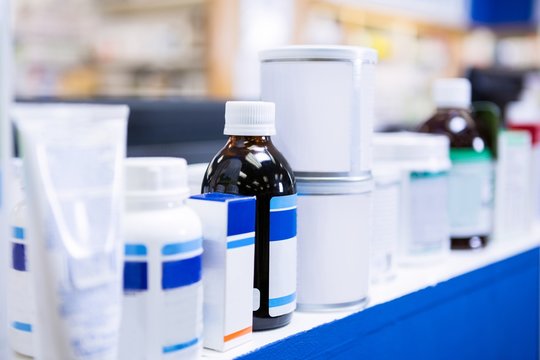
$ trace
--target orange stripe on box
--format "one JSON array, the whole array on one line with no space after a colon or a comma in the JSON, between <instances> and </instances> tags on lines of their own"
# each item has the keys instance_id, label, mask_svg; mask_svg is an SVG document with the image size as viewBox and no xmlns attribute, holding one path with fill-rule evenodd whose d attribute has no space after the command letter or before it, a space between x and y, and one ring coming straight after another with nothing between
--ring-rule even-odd
<instances>
[{"instance_id":1,"label":"orange stripe on box","mask_svg":"<svg viewBox=\"0 0 540 360\"><path fill-rule=\"evenodd\" d=\"M228 342L229 341L237 338L250 333L252 332L252 327L250 326L248 327L243 329L235 332L228 335L224 336L224 342Z\"/></svg>"}]
</instances>

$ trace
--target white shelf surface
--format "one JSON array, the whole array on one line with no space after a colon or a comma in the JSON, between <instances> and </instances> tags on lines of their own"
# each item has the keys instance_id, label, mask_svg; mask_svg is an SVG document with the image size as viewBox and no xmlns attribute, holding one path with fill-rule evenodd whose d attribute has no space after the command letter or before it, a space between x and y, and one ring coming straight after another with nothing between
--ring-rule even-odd
<instances>
[{"instance_id":1,"label":"white shelf surface","mask_svg":"<svg viewBox=\"0 0 540 360\"><path fill-rule=\"evenodd\" d=\"M484 249L472 251L452 251L446 260L436 264L413 267L399 267L395 278L387 282L372 285L370 291L370 299L366 309L401 297L414 292L430 287L467 273L530 250L540 245L540 224L538 224L531 235L525 238L508 241L498 241L491 243ZM256 350L264 346L278 341L301 332L307 331L318 326L346 317L358 311L359 310L328 313L309 313L297 312L293 314L293 319L289 325L279 329L254 333L252 341L238 347L222 353L206 349L203 350L203 358L210 359L232 359Z\"/></svg>"},{"instance_id":2,"label":"white shelf surface","mask_svg":"<svg viewBox=\"0 0 540 360\"><path fill-rule=\"evenodd\" d=\"M501 241L490 243L487 248L474 251L452 251L446 260L434 265L425 265L417 267L398 267L397 276L390 281L373 285L370 290L370 298L367 308L393 300L414 292L433 286L445 281L530 250L540 245L540 225L538 223L530 237L509 241ZM341 312L323 313L306 313L296 312L289 326L274 330L254 333L252 341L223 353L215 351L204 349L202 355L204 359L232 359L256 350L264 346L316 327L351 315L359 310L350 310ZM17 354L14 358L18 360L31 359Z\"/></svg>"}]
</instances>

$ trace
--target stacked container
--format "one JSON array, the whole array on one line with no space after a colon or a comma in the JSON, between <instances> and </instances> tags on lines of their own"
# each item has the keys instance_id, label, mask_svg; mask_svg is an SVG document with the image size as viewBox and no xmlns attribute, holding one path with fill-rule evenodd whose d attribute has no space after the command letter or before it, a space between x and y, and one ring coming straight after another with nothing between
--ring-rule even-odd
<instances>
[{"instance_id":1,"label":"stacked container","mask_svg":"<svg viewBox=\"0 0 540 360\"><path fill-rule=\"evenodd\" d=\"M372 228L372 198L373 182L371 172L371 143L373 116L373 78L377 57L376 51L368 48L333 46L292 46L264 51L261 55L261 99L276 104L276 135L272 140L287 159L297 179L298 202L298 309L319 311L350 306L359 306L367 300L369 279L369 246Z\"/></svg>"}]
</instances>

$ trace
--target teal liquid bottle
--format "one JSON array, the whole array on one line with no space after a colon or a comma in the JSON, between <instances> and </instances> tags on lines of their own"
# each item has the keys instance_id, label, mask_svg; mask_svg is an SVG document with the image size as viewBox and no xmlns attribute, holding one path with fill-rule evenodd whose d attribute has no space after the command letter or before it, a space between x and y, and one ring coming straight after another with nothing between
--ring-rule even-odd
<instances>
[{"instance_id":1,"label":"teal liquid bottle","mask_svg":"<svg viewBox=\"0 0 540 360\"><path fill-rule=\"evenodd\" d=\"M450 156L452 163L449 180L449 206L451 243L452 249L475 249L485 247L492 232L493 212L493 163L492 154L481 137L476 124L469 109L471 104L471 85L467 79L457 78L450 79L440 79L435 82L433 92L434 98L437 108L436 113L418 128L420 132L446 135L450 141Z\"/></svg>"}]
</instances>

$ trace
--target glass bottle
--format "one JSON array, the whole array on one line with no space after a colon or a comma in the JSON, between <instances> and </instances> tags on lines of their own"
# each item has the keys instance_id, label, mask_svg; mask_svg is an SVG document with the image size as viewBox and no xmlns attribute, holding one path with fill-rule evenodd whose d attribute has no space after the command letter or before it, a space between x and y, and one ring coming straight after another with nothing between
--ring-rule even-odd
<instances>
[{"instance_id":1,"label":"glass bottle","mask_svg":"<svg viewBox=\"0 0 540 360\"><path fill-rule=\"evenodd\" d=\"M288 324L296 307L296 185L292 170L285 159L272 143L270 136L275 134L274 113L274 104L266 102L249 102L231 101L226 104L226 119L224 135L230 135L227 143L210 163L202 183L202 192L219 192L252 196L257 196L255 243L253 331L277 328Z\"/></svg>"},{"instance_id":2,"label":"glass bottle","mask_svg":"<svg viewBox=\"0 0 540 360\"><path fill-rule=\"evenodd\" d=\"M449 79L439 79L435 82L433 93L437 109L434 115L419 127L419 132L447 135L450 141L450 155L452 162L452 168L450 172L449 199L450 224L452 249L473 249L485 247L492 230L493 188L493 173L492 154L487 148L478 131L469 109L471 102L471 85L467 79L457 78Z\"/></svg>"}]
</instances>

